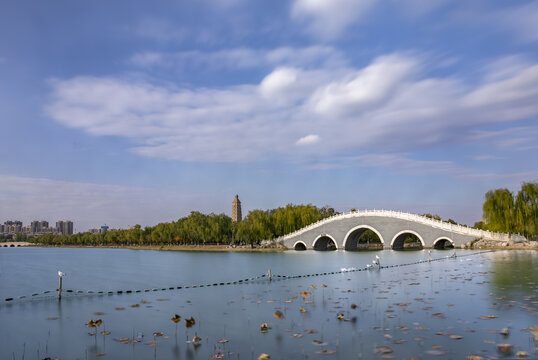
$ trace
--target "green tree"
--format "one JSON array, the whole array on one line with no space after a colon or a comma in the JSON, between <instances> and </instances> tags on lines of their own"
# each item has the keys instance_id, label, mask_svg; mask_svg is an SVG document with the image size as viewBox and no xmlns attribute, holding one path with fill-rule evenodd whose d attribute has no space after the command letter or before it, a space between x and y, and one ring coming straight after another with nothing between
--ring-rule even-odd
<instances>
[{"instance_id":1,"label":"green tree","mask_svg":"<svg viewBox=\"0 0 538 360\"><path fill-rule=\"evenodd\" d=\"M230 243L233 239L238 242L242 241L250 243L273 238L290 233L326 217L336 214L335 210L327 206L320 208L310 204L306 205L296 205L288 204L287 206L265 211L261 210L252 210L240 223L232 223L231 218L224 214L211 214L207 215L196 211L191 212L188 216L171 223L161 223L151 227L145 227L143 231L139 224L130 229L95 234L81 233L68 236L47 234L32 240L37 243L48 244L123 245L147 244L151 245L217 243Z\"/></svg>"},{"instance_id":2,"label":"green tree","mask_svg":"<svg viewBox=\"0 0 538 360\"><path fill-rule=\"evenodd\" d=\"M441 221L441 217L438 215L437 214L433 215L429 213L424 213L426 214L422 214L422 216L432 219Z\"/></svg>"},{"instance_id":3,"label":"green tree","mask_svg":"<svg viewBox=\"0 0 538 360\"><path fill-rule=\"evenodd\" d=\"M17 233L15 236L15 237L14 241L21 242L23 242L27 240L27 238L26 234L21 233Z\"/></svg>"},{"instance_id":4,"label":"green tree","mask_svg":"<svg viewBox=\"0 0 538 360\"><path fill-rule=\"evenodd\" d=\"M475 222L473 226L473 228L479 229L482 230L487 230L487 226L486 225L483 221L478 221L480 222Z\"/></svg>"},{"instance_id":5,"label":"green tree","mask_svg":"<svg viewBox=\"0 0 538 360\"><path fill-rule=\"evenodd\" d=\"M522 233L525 237L530 237L538 235L538 182L530 182L526 183L523 183L521 188L516 197L515 210L515 217L516 231Z\"/></svg>"},{"instance_id":6,"label":"green tree","mask_svg":"<svg viewBox=\"0 0 538 360\"><path fill-rule=\"evenodd\" d=\"M497 190L488 191L485 196L485 201L483 207L483 216L488 229L492 231L505 232L510 234L514 232L515 222L515 212L514 199L512 193L507 189L495 189Z\"/></svg>"}]
</instances>

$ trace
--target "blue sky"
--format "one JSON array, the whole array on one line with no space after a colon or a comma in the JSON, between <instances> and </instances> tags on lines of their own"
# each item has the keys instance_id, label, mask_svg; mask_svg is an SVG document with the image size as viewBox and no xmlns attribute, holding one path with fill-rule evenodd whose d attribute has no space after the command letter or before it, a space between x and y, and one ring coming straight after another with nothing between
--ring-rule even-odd
<instances>
[{"instance_id":1,"label":"blue sky","mask_svg":"<svg viewBox=\"0 0 538 360\"><path fill-rule=\"evenodd\" d=\"M230 214L234 194L239 194L245 210L274 208L289 203L333 206L338 210L383 208L419 213L432 212L469 225L480 219L484 192L502 186L516 191L522 182L538 180L538 1L324 0L260 1L234 0L165 1L7 1L0 1L0 148L3 156L0 171L0 222L10 219L74 220L76 231L107 224L115 228L177 220L193 210Z\"/></svg>"}]
</instances>

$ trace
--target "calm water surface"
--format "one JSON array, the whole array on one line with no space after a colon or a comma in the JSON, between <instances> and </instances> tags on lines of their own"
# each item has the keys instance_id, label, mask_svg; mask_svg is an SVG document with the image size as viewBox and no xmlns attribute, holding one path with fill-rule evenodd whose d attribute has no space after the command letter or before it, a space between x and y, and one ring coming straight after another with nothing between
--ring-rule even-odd
<instances>
[{"instance_id":1,"label":"calm water surface","mask_svg":"<svg viewBox=\"0 0 538 360\"><path fill-rule=\"evenodd\" d=\"M23 248L0 248L0 359L42 359L46 357L65 359L256 359L263 352L275 359L324 359L418 358L461 359L473 354L488 358L513 358L518 351L524 351L531 357L537 357L533 336L527 329L538 324L538 252L502 251L467 256L471 251L458 251L458 257L394 268L268 281L265 277L231 285L225 283L260 276L270 268L274 275L317 274L355 267L362 268L378 254L383 266L410 263L429 258L427 251L329 252L239 253L172 252L102 249ZM52 293L43 293L57 288L57 270L65 271L64 289L72 290L59 303ZM187 329L183 320L177 325L170 320L174 314L197 320L193 327ZM90 337L86 322L99 318L104 321L95 335ZM501 354L496 346L502 343L514 345L511 353ZM446 258L452 251L432 251L432 258ZM268 332L260 332L261 323L269 323ZM190 342L195 335L202 339L198 346ZM499 334L502 328L508 328L509 336ZM281 320L274 316L276 310L283 314ZM101 335L100 331L111 331L110 335ZM153 332L162 332L163 336L153 336ZM3 300L9 297L15 298L10 303Z\"/></svg>"}]
</instances>

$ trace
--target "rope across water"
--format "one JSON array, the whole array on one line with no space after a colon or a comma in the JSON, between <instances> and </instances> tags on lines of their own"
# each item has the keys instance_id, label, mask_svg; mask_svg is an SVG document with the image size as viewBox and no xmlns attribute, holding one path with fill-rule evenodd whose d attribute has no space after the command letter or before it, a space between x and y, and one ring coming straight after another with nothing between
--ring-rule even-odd
<instances>
[{"instance_id":1,"label":"rope across water","mask_svg":"<svg viewBox=\"0 0 538 360\"><path fill-rule=\"evenodd\" d=\"M71 289L63 290L64 293L75 295L99 295L97 296L120 294L144 293L162 291L187 289L217 286L225 286L236 285L267 278L269 277L266 273L258 276L225 282L219 282L204 284L176 286L133 290L102 290L98 291L88 290L75 290ZM428 259L424 260L420 260L412 262L392 265L372 266L371 265L359 268L354 267L330 272L317 273L293 275L272 275L271 279L283 280L310 277L335 275L349 272L353 272L373 270L378 270L415 265L425 263L451 259L455 256L447 256L445 257ZM16 297L9 297L4 299L4 303L29 298L34 298L40 295L55 294L57 290L48 290L38 293L33 293L29 296L24 295ZM489 250L469 254L459 255L457 257L463 257L474 256L491 252L495 250Z\"/></svg>"}]
</instances>

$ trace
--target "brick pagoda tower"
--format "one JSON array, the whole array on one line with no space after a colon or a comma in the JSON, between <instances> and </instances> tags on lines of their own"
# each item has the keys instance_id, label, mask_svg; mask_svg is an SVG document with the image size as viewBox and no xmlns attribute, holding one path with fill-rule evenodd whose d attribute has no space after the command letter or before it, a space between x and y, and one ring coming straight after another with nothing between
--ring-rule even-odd
<instances>
[{"instance_id":1,"label":"brick pagoda tower","mask_svg":"<svg viewBox=\"0 0 538 360\"><path fill-rule=\"evenodd\" d=\"M238 197L238 195L235 195L235 199L233 200L232 209L232 222L240 222L242 219L241 203Z\"/></svg>"}]
</instances>

